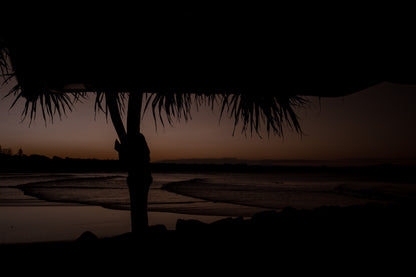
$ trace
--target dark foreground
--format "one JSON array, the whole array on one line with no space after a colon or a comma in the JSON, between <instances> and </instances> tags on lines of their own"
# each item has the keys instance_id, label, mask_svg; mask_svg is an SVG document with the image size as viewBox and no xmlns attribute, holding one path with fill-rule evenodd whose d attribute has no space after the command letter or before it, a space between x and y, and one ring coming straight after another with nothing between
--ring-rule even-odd
<instances>
[{"instance_id":1,"label":"dark foreground","mask_svg":"<svg viewBox=\"0 0 416 277\"><path fill-rule=\"evenodd\" d=\"M249 219L237 218L230 218L207 224L192 220L178 220L176 231L169 231L163 226L152 226L147 233L135 236L129 233L110 238L98 239L91 233L86 232L77 241L67 242L1 245L2 262L7 260L24 265L32 263L49 267L53 262L70 268L80 265L105 271L106 267L127 268L139 271L146 269L159 271L182 272L196 268L201 272L221 268L243 273L247 270L278 270L289 267L295 272L299 270L306 271L334 270L334 274L345 272L366 269L372 274L376 271L397 273L413 267L416 248L415 208L410 205L391 205L370 204L362 206L344 207L322 207L312 210L297 210L288 208L279 213L274 211L258 213Z\"/></svg>"}]
</instances>

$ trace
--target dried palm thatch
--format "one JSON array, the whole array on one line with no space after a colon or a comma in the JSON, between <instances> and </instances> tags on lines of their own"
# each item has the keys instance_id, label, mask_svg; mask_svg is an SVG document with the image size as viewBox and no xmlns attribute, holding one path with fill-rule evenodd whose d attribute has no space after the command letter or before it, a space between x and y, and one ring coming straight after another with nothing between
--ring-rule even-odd
<instances>
[{"instance_id":1,"label":"dried palm thatch","mask_svg":"<svg viewBox=\"0 0 416 277\"><path fill-rule=\"evenodd\" d=\"M328 97L346 95L363 89L388 79L389 76L372 75L370 68L365 66L361 60L351 59L355 54L336 47L331 50L325 45L326 40L312 47L303 42L312 38L303 33L297 33L298 37L304 35L300 40L293 40L292 36L275 39L283 33L273 28L272 22L248 23L240 18L226 21L211 17L200 20L188 17L170 16L163 21L159 18L147 17L145 21L128 21L130 25L110 23L99 28L83 25L57 29L55 25L32 28L27 26L17 31L0 34L0 63L1 73L6 80L17 78L17 84L8 94L15 96L15 102L23 98L26 102L22 115L33 120L38 112L44 118L62 115L71 110L74 103L91 92L96 93L96 110L106 110L105 93L117 93L117 102L122 111L125 93L149 93L144 111L151 109L153 116L164 124L164 117L170 125L175 118L190 119L191 106L204 104L220 106L221 117L226 115L234 120L235 126L242 124L242 131L259 134L262 127L269 133L282 136L285 125L298 132L302 130L295 110L305 104L304 95ZM359 58L368 53L360 53Z\"/></svg>"},{"instance_id":2,"label":"dried palm thatch","mask_svg":"<svg viewBox=\"0 0 416 277\"><path fill-rule=\"evenodd\" d=\"M86 97L91 92L95 93L96 110L101 110L107 112L106 93L113 93L116 97L116 101L120 111L124 110L124 103L126 93L147 93L147 98L143 112L150 108L156 123L159 119L163 126L166 118L168 123L172 124L175 119L190 119L192 106L208 105L220 107L221 113L220 118L227 116L234 119L235 127L242 122L242 132L259 133L263 124L268 132L282 136L284 124L297 131L302 132L295 109L305 103L303 97L290 93L272 93L258 89L236 88L161 88L148 86L149 74L144 84L140 84L135 75L143 75L143 71L118 74L112 77L97 71L100 65L94 67L90 74L74 69L80 67L79 58L75 64L71 62L59 51L45 51L45 42L41 40L36 46L21 47L26 44L20 37L9 45L3 40L1 47L1 69L6 81L11 80L14 76L17 80L17 85L11 89L8 95L15 97L13 107L20 98L26 101L22 116L33 120L39 111L44 119L60 116L72 110L72 106L80 99ZM120 67L121 63L117 61L107 68ZM87 67L91 68L91 61L85 60ZM126 69L132 69L129 65L122 64ZM74 82L82 82L81 85L73 85ZM86 57L90 55L84 53L80 56ZM129 61L125 57L122 62ZM191 78L195 81L195 74ZM79 55L74 52L73 56ZM12 66L8 63L9 58Z\"/></svg>"}]
</instances>

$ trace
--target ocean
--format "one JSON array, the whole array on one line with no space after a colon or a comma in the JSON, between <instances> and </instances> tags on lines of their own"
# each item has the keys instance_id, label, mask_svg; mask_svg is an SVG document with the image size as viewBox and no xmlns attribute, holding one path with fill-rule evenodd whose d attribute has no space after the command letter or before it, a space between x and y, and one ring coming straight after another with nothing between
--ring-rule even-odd
<instances>
[{"instance_id":1,"label":"ocean","mask_svg":"<svg viewBox=\"0 0 416 277\"><path fill-rule=\"evenodd\" d=\"M227 217L249 217L258 212L268 210L280 210L290 206L299 209L311 209L322 206L343 206L360 205L373 202L378 203L388 203L414 200L416 196L416 184L399 178L382 178L363 176L359 174L290 171L286 172L261 173L247 172L153 173L154 180L149 193L149 221L150 225L163 224L169 229L174 229L177 219L196 219L209 223ZM0 243L10 243L73 240L89 229L101 238L130 232L129 197L126 182L127 175L122 173L29 173L24 174L2 173L0 177Z\"/></svg>"}]
</instances>

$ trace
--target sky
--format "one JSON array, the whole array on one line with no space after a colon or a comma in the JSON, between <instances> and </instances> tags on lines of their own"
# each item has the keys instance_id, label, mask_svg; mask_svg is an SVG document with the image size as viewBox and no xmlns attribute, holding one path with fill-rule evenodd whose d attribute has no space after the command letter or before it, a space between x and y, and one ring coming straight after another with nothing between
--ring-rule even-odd
<instances>
[{"instance_id":1,"label":"sky","mask_svg":"<svg viewBox=\"0 0 416 277\"><path fill-rule=\"evenodd\" d=\"M263 133L261 138L255 134L241 134L238 127L233 137L233 121L225 117L220 122L218 109L213 111L208 107L192 111L192 120L175 122L173 126L157 124L157 130L151 112L147 113L143 120L142 133L146 136L150 149L152 162L177 159L210 159L233 158L248 160L301 160L326 161L333 160L356 161L360 160L393 161L400 163L416 163L416 148L414 144L416 140L416 110L414 106L416 99L416 86L383 83L349 96L334 98L325 98L309 97L309 102L305 107L297 110L304 134L300 135L286 128L284 138ZM117 152L113 149L116 133L109 119L102 113L94 114L94 96L75 105L74 110L60 119L56 117L53 122L49 120L45 122L40 114L31 124L28 119L22 121L21 113L23 109L24 101L18 102L13 109L9 109L14 97L3 98L10 87L4 85L0 90L0 145L4 148L11 148L15 154L20 147L26 155L33 154L77 158L117 159Z\"/></svg>"}]
</instances>

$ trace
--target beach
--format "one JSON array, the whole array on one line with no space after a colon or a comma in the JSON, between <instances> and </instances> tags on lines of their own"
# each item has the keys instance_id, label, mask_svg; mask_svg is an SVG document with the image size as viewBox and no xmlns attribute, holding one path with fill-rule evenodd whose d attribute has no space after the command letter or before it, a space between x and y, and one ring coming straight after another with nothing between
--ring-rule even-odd
<instances>
[{"instance_id":1,"label":"beach","mask_svg":"<svg viewBox=\"0 0 416 277\"><path fill-rule=\"evenodd\" d=\"M414 208L372 204L345 208L335 207L322 207L311 211L307 210L285 209L280 212L261 212L250 218L226 218L209 224L194 220L178 220L176 230L167 230L154 225L145 233L135 235L127 233L106 238L97 238L93 233L85 232L77 239L73 241L14 244L1 245L0 250L3 262L7 262L4 268L16 268L15 264L26 264L24 270L31 272L45 272L45 267L55 274L64 272L74 274L81 272L91 274L115 272L141 273L151 271L157 274L180 274L185 275L225 273L232 274L254 274L265 276L273 272L304 274L353 274L358 272L362 274L404 274L412 271L414 258L413 251L416 244L414 236L416 229L413 222Z\"/></svg>"},{"instance_id":2,"label":"beach","mask_svg":"<svg viewBox=\"0 0 416 277\"><path fill-rule=\"evenodd\" d=\"M416 187L410 182L399 180L379 180L359 178L355 175L295 173L264 174L254 173L193 173L154 173L154 182L149 193L149 211L150 225L163 224L170 230L174 230L178 219L195 219L210 222L227 217L250 217L259 212L270 210L279 211L287 207L302 209L311 209L323 206L338 206L342 207L362 205L368 203L380 203L411 202L416 194ZM129 197L125 180L126 176L122 174L94 173L63 173L59 174L43 173L35 174L3 174L0 179L1 198L0 203L0 212L2 216L2 228L9 238L18 239L19 218L22 226L31 222L40 225L54 224L63 230L69 230L79 226L91 223L90 227L101 237L129 231ZM7 242L7 238L3 237L1 242ZM69 239L67 234L60 239ZM22 233L22 241L27 240ZM39 228L30 228L34 232ZM44 240L50 235L43 235ZM52 241L57 236L50 236ZM58 232L64 235L66 231ZM101 230L96 226L102 226Z\"/></svg>"},{"instance_id":3,"label":"beach","mask_svg":"<svg viewBox=\"0 0 416 277\"><path fill-rule=\"evenodd\" d=\"M0 226L1 236L0 251L3 261L11 261L8 265L24 263L34 265L26 268L32 273L41 269L37 266L46 261L65 268L69 265L77 272L105 272L110 269L119 272L121 264L124 271L141 273L147 268L166 274L180 273L186 275L194 275L198 272L240 274L250 272L258 274L269 274L271 270L289 270L302 273L323 272L362 272L373 273L383 268L382 272L398 273L406 271L412 263L413 250L416 245L413 201L414 193L412 184L406 181L391 180L382 182L358 179L353 176L342 176L342 182L334 176L301 174L275 174L206 173L156 173L154 186L149 195L149 229L146 233L133 235L130 231L130 218L123 175L106 173L24 174L3 174L1 185Z\"/></svg>"},{"instance_id":4,"label":"beach","mask_svg":"<svg viewBox=\"0 0 416 277\"><path fill-rule=\"evenodd\" d=\"M36 242L71 241L76 239L87 230L92 232L101 238L119 235L131 231L128 193L125 183L125 176L117 174L89 173L53 173L18 173L0 175L0 244ZM167 192L158 188L172 180L184 180L188 177L180 174L163 174L154 184L150 194L149 225L163 224L168 230L175 230L177 219L196 219L209 223L224 218L224 214L216 210L216 206L225 206L230 211L241 205L224 204L217 204L207 201ZM242 206L241 210L257 210Z\"/></svg>"}]
</instances>

